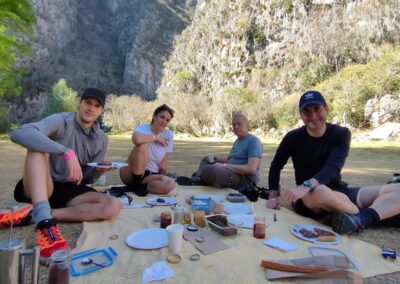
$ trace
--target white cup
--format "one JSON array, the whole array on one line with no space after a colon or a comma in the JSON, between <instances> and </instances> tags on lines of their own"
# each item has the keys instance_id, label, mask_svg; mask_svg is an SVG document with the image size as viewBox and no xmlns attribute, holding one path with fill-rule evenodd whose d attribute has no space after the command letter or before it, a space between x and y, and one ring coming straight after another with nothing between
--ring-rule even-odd
<instances>
[{"instance_id":1,"label":"white cup","mask_svg":"<svg viewBox=\"0 0 400 284\"><path fill-rule=\"evenodd\" d=\"M213 164L215 162L215 158L213 153L209 153L208 155L207 153L207 161L209 164Z\"/></svg>"},{"instance_id":2,"label":"white cup","mask_svg":"<svg viewBox=\"0 0 400 284\"><path fill-rule=\"evenodd\" d=\"M182 224L173 224L168 226L167 225L166 229L168 233L168 238L169 246L171 253L178 253L181 251L182 245L182 239L184 227Z\"/></svg>"}]
</instances>

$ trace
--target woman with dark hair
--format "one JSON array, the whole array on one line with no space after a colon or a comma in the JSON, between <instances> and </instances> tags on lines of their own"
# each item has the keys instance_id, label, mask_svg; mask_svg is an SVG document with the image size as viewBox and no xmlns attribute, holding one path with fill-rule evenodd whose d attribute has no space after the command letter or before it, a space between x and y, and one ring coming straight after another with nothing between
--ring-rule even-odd
<instances>
[{"instance_id":1,"label":"woman with dark hair","mask_svg":"<svg viewBox=\"0 0 400 284\"><path fill-rule=\"evenodd\" d=\"M168 161L173 149L173 133L166 128L173 117L174 111L168 105L164 104L154 110L151 124L142 124L133 129L132 140L134 147L128 158L129 165L120 169L120 176L123 183L134 193L139 196L144 196L148 193L157 194L166 194L175 188L176 184L174 180L165 175L167 171Z\"/></svg>"}]
</instances>

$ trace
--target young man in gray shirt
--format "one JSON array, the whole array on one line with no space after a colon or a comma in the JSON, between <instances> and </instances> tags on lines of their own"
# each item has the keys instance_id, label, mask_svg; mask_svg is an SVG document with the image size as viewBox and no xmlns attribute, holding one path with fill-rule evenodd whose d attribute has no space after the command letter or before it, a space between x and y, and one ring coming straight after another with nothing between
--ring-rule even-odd
<instances>
[{"instance_id":1,"label":"young man in gray shirt","mask_svg":"<svg viewBox=\"0 0 400 284\"><path fill-rule=\"evenodd\" d=\"M16 185L14 196L18 202L32 203L34 207L30 206L23 207L14 214L15 224L22 225L29 224L32 218L36 225L36 243L40 248L41 259L48 259L55 250L68 248L68 243L58 230L57 221L89 221L109 219L117 215L120 210L120 202L114 197L100 193L85 185L90 183L108 169L95 168L86 166L90 162L98 162L103 161L107 148L108 140L106 134L101 130L97 119L103 111L106 99L106 94L96 88L88 88L83 92L77 112L52 114L38 122L25 124L11 133L11 140L27 149L23 177ZM2 228L7 225L2 222Z\"/></svg>"}]
</instances>

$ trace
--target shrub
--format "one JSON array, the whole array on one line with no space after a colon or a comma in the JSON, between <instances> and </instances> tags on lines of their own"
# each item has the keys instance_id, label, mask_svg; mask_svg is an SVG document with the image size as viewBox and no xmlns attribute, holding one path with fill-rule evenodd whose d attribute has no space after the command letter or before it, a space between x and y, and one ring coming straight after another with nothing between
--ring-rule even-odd
<instances>
[{"instance_id":1,"label":"shrub","mask_svg":"<svg viewBox=\"0 0 400 284\"><path fill-rule=\"evenodd\" d=\"M8 117L8 113L6 108L0 106L0 133L7 133L10 131L11 123Z\"/></svg>"},{"instance_id":2,"label":"shrub","mask_svg":"<svg viewBox=\"0 0 400 284\"><path fill-rule=\"evenodd\" d=\"M68 112L75 111L77 106L78 101L77 92L68 87L65 79L60 79L52 88L52 92L48 95L46 109L43 116L46 116L54 113L63 112Z\"/></svg>"},{"instance_id":3,"label":"shrub","mask_svg":"<svg viewBox=\"0 0 400 284\"><path fill-rule=\"evenodd\" d=\"M350 65L344 68L341 72L329 79L316 86L316 89L320 90L328 99L331 103L331 110L333 114L340 117L345 113L350 124L356 127L360 125L364 124L364 110L366 102L373 97L379 98L388 93L392 93L400 91L400 56L400 47L395 47L383 56L378 61L372 61L366 64L360 64Z\"/></svg>"},{"instance_id":4,"label":"shrub","mask_svg":"<svg viewBox=\"0 0 400 284\"><path fill-rule=\"evenodd\" d=\"M286 127L290 127L296 124L299 119L298 105L299 97L298 95L290 95L285 97L280 101L276 104L274 105L273 112L273 117L272 121L275 121L279 128Z\"/></svg>"},{"instance_id":5,"label":"shrub","mask_svg":"<svg viewBox=\"0 0 400 284\"><path fill-rule=\"evenodd\" d=\"M197 92L197 91L199 87L197 80L194 74L186 70L178 71L175 75L171 80L175 87L176 87L177 91L184 92L188 92L193 93Z\"/></svg>"}]
</instances>

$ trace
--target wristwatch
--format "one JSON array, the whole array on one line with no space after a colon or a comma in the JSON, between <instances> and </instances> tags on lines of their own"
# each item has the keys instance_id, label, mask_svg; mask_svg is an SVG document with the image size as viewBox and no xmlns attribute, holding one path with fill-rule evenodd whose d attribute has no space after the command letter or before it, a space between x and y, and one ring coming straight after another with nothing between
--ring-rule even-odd
<instances>
[{"instance_id":1,"label":"wristwatch","mask_svg":"<svg viewBox=\"0 0 400 284\"><path fill-rule=\"evenodd\" d=\"M303 182L303 186L308 187L309 189L309 191L307 192L312 192L315 188L316 187L312 187L312 182L311 184L310 180L306 180Z\"/></svg>"}]
</instances>

